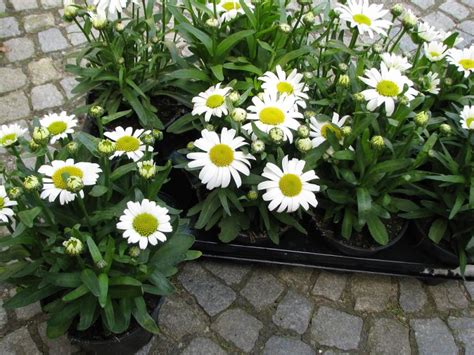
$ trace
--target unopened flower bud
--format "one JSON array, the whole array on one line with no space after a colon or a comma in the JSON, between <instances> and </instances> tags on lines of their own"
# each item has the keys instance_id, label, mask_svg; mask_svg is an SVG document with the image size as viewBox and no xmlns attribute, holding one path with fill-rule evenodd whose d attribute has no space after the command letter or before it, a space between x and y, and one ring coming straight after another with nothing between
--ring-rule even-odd
<instances>
[{"instance_id":1,"label":"unopened flower bud","mask_svg":"<svg viewBox=\"0 0 474 355\"><path fill-rule=\"evenodd\" d=\"M157 169L156 165L154 164L153 160L148 160L140 162L137 163L138 171L139 175L143 178L146 179L150 179L154 177L156 175Z\"/></svg>"},{"instance_id":2,"label":"unopened flower bud","mask_svg":"<svg viewBox=\"0 0 474 355\"><path fill-rule=\"evenodd\" d=\"M241 97L241 95L236 91L232 91L229 95L229 100L233 103L235 103L239 101Z\"/></svg>"},{"instance_id":3,"label":"unopened flower bud","mask_svg":"<svg viewBox=\"0 0 474 355\"><path fill-rule=\"evenodd\" d=\"M309 119L313 117L315 117L316 113L314 111L310 110L306 110L303 115L304 115L305 120L306 119Z\"/></svg>"},{"instance_id":4,"label":"unopened flower bud","mask_svg":"<svg viewBox=\"0 0 474 355\"><path fill-rule=\"evenodd\" d=\"M406 174L402 176L402 179L407 182L410 182L412 180L412 176L408 174Z\"/></svg>"},{"instance_id":5,"label":"unopened flower bud","mask_svg":"<svg viewBox=\"0 0 474 355\"><path fill-rule=\"evenodd\" d=\"M373 149L380 151L384 149L385 145L385 144L384 140L382 136L374 136L370 141L370 143Z\"/></svg>"},{"instance_id":6,"label":"unopened flower bud","mask_svg":"<svg viewBox=\"0 0 474 355\"><path fill-rule=\"evenodd\" d=\"M375 44L374 44L372 48L375 53L379 54L383 52L384 50L384 49L383 45L382 45L378 43L377 43Z\"/></svg>"},{"instance_id":7,"label":"unopened flower bud","mask_svg":"<svg viewBox=\"0 0 474 355\"><path fill-rule=\"evenodd\" d=\"M354 101L358 102L360 103L365 101L365 96L361 93L356 93L352 95L354 96L353 97Z\"/></svg>"},{"instance_id":8,"label":"unopened flower bud","mask_svg":"<svg viewBox=\"0 0 474 355\"><path fill-rule=\"evenodd\" d=\"M118 60L118 64L123 65L125 63L125 59L122 57L121 56Z\"/></svg>"},{"instance_id":9,"label":"unopened flower bud","mask_svg":"<svg viewBox=\"0 0 474 355\"><path fill-rule=\"evenodd\" d=\"M192 149L193 151L195 147L194 145L194 141L190 141L190 143L189 141L186 148L191 151Z\"/></svg>"},{"instance_id":10,"label":"unopened flower bud","mask_svg":"<svg viewBox=\"0 0 474 355\"><path fill-rule=\"evenodd\" d=\"M251 145L251 149L252 153L259 154L263 153L265 150L265 144L262 140L256 139L258 140L253 141Z\"/></svg>"},{"instance_id":11,"label":"unopened flower bud","mask_svg":"<svg viewBox=\"0 0 474 355\"><path fill-rule=\"evenodd\" d=\"M429 119L429 115L424 111L417 113L414 119L415 124L420 127L423 127L428 123Z\"/></svg>"},{"instance_id":12,"label":"unopened flower bud","mask_svg":"<svg viewBox=\"0 0 474 355\"><path fill-rule=\"evenodd\" d=\"M314 78L314 74L312 72L308 71L307 71L303 73L303 75L306 80L310 80Z\"/></svg>"},{"instance_id":13,"label":"unopened flower bud","mask_svg":"<svg viewBox=\"0 0 474 355\"><path fill-rule=\"evenodd\" d=\"M444 82L446 86L450 86L453 85L453 79L449 77L446 77L444 80Z\"/></svg>"},{"instance_id":14,"label":"unopened flower bud","mask_svg":"<svg viewBox=\"0 0 474 355\"><path fill-rule=\"evenodd\" d=\"M436 155L436 151L432 149L431 148L428 152L428 156L432 158L434 158Z\"/></svg>"},{"instance_id":15,"label":"unopened flower bud","mask_svg":"<svg viewBox=\"0 0 474 355\"><path fill-rule=\"evenodd\" d=\"M254 190L250 190L247 194L247 198L252 201L257 200L258 196L259 196L258 191Z\"/></svg>"},{"instance_id":16,"label":"unopened flower bud","mask_svg":"<svg viewBox=\"0 0 474 355\"><path fill-rule=\"evenodd\" d=\"M89 112L90 116L96 119L100 118L104 115L105 111L103 107L98 105L93 105L89 110Z\"/></svg>"},{"instance_id":17,"label":"unopened flower bud","mask_svg":"<svg viewBox=\"0 0 474 355\"><path fill-rule=\"evenodd\" d=\"M405 105L405 106L409 105L410 101L409 100L406 96L403 96L399 97L399 100L400 104Z\"/></svg>"},{"instance_id":18,"label":"unopened flower bud","mask_svg":"<svg viewBox=\"0 0 474 355\"><path fill-rule=\"evenodd\" d=\"M205 125L205 129L207 129L209 131L213 131L215 130L215 126L211 124L210 125L209 123Z\"/></svg>"},{"instance_id":19,"label":"unopened flower bud","mask_svg":"<svg viewBox=\"0 0 474 355\"><path fill-rule=\"evenodd\" d=\"M74 19L78 14L78 7L74 5L68 5L64 7L64 19L69 22L73 21Z\"/></svg>"},{"instance_id":20,"label":"unopened flower bud","mask_svg":"<svg viewBox=\"0 0 474 355\"><path fill-rule=\"evenodd\" d=\"M151 38L151 43L154 44L158 44L160 40L159 41L159 37L155 36Z\"/></svg>"},{"instance_id":21,"label":"unopened flower bud","mask_svg":"<svg viewBox=\"0 0 474 355\"><path fill-rule=\"evenodd\" d=\"M308 126L306 125L300 125L297 130L297 133L300 138L305 138L309 137L310 131Z\"/></svg>"},{"instance_id":22,"label":"unopened flower bud","mask_svg":"<svg viewBox=\"0 0 474 355\"><path fill-rule=\"evenodd\" d=\"M291 32L291 26L289 24L283 23L279 25L279 27L280 31L287 34Z\"/></svg>"},{"instance_id":23,"label":"unopened flower bud","mask_svg":"<svg viewBox=\"0 0 474 355\"><path fill-rule=\"evenodd\" d=\"M155 141L155 139L154 135L150 132L151 133L144 133L144 134L140 136L140 140L146 145L154 145Z\"/></svg>"},{"instance_id":24,"label":"unopened flower bud","mask_svg":"<svg viewBox=\"0 0 474 355\"><path fill-rule=\"evenodd\" d=\"M22 195L23 191L21 187L12 187L8 189L7 192L8 197L12 199L16 199L20 197Z\"/></svg>"},{"instance_id":25,"label":"unopened flower bud","mask_svg":"<svg viewBox=\"0 0 474 355\"><path fill-rule=\"evenodd\" d=\"M279 144L283 142L285 136L283 130L278 127L273 127L269 132L270 139L274 142L274 143Z\"/></svg>"},{"instance_id":26,"label":"unopened flower bud","mask_svg":"<svg viewBox=\"0 0 474 355\"><path fill-rule=\"evenodd\" d=\"M23 181L23 187L28 191L33 191L39 189L41 184L40 183L39 179L35 176L33 175L29 175L31 176L27 176Z\"/></svg>"},{"instance_id":27,"label":"unopened flower bud","mask_svg":"<svg viewBox=\"0 0 474 355\"><path fill-rule=\"evenodd\" d=\"M162 131L158 129L153 129L152 132L153 135L156 140L156 141L160 141L163 140L164 135Z\"/></svg>"},{"instance_id":28,"label":"unopened flower bud","mask_svg":"<svg viewBox=\"0 0 474 355\"><path fill-rule=\"evenodd\" d=\"M350 83L350 77L348 75L344 74L345 75L341 75L338 80L338 85L344 88L345 88L349 87Z\"/></svg>"},{"instance_id":29,"label":"unopened flower bud","mask_svg":"<svg viewBox=\"0 0 474 355\"><path fill-rule=\"evenodd\" d=\"M312 0L297 0L297 3L302 6L310 5L312 2Z\"/></svg>"},{"instance_id":30,"label":"unopened flower bud","mask_svg":"<svg viewBox=\"0 0 474 355\"><path fill-rule=\"evenodd\" d=\"M231 114L231 118L236 122L240 122L238 123L244 122L247 116L247 113L245 109L239 108L237 108L233 110Z\"/></svg>"},{"instance_id":31,"label":"unopened flower bud","mask_svg":"<svg viewBox=\"0 0 474 355\"><path fill-rule=\"evenodd\" d=\"M35 143L39 145L44 145L48 143L49 141L50 135L50 131L45 127L34 127L32 135L32 137Z\"/></svg>"},{"instance_id":32,"label":"unopened flower bud","mask_svg":"<svg viewBox=\"0 0 474 355\"><path fill-rule=\"evenodd\" d=\"M342 136L346 137L351 135L352 133L352 128L349 126L345 126L341 128L341 132Z\"/></svg>"},{"instance_id":33,"label":"unopened flower bud","mask_svg":"<svg viewBox=\"0 0 474 355\"><path fill-rule=\"evenodd\" d=\"M413 13L411 10L406 10L402 18L402 24L406 29L410 29L416 26L418 19Z\"/></svg>"},{"instance_id":34,"label":"unopened flower bud","mask_svg":"<svg viewBox=\"0 0 474 355\"><path fill-rule=\"evenodd\" d=\"M439 129L442 134L446 135L450 135L452 132L452 127L448 124L444 123L440 125Z\"/></svg>"},{"instance_id":35,"label":"unopened flower bud","mask_svg":"<svg viewBox=\"0 0 474 355\"><path fill-rule=\"evenodd\" d=\"M91 18L92 26L97 30L101 30L105 29L108 23L107 18L102 14L96 13L98 14L94 14Z\"/></svg>"},{"instance_id":36,"label":"unopened flower bud","mask_svg":"<svg viewBox=\"0 0 474 355\"><path fill-rule=\"evenodd\" d=\"M116 144L110 140L106 139L100 140L97 146L97 149L99 153L105 156L109 156L113 154L116 150Z\"/></svg>"},{"instance_id":37,"label":"unopened flower bud","mask_svg":"<svg viewBox=\"0 0 474 355\"><path fill-rule=\"evenodd\" d=\"M339 12L338 12L333 9L331 9L329 13L329 17L332 19L339 18L340 15Z\"/></svg>"},{"instance_id":38,"label":"unopened flower bud","mask_svg":"<svg viewBox=\"0 0 474 355\"><path fill-rule=\"evenodd\" d=\"M72 175L74 176L69 176L66 181L67 190L71 192L76 193L80 192L83 188L84 187L84 183L81 177Z\"/></svg>"},{"instance_id":39,"label":"unopened flower bud","mask_svg":"<svg viewBox=\"0 0 474 355\"><path fill-rule=\"evenodd\" d=\"M219 25L219 21L217 19L213 18L208 18L210 19L206 20L206 25L211 28L217 28Z\"/></svg>"},{"instance_id":40,"label":"unopened flower bud","mask_svg":"<svg viewBox=\"0 0 474 355\"><path fill-rule=\"evenodd\" d=\"M136 258L140 255L141 251L139 247L135 246L131 247L129 251L129 254L132 258Z\"/></svg>"},{"instance_id":41,"label":"unopened flower bud","mask_svg":"<svg viewBox=\"0 0 474 355\"><path fill-rule=\"evenodd\" d=\"M107 262L103 259L99 260L96 264L96 266L97 268L102 270L103 269L107 266Z\"/></svg>"},{"instance_id":42,"label":"unopened flower bud","mask_svg":"<svg viewBox=\"0 0 474 355\"><path fill-rule=\"evenodd\" d=\"M66 150L71 154L75 154L77 151L79 147L78 143L74 141L70 141L66 146Z\"/></svg>"},{"instance_id":43,"label":"unopened flower bud","mask_svg":"<svg viewBox=\"0 0 474 355\"><path fill-rule=\"evenodd\" d=\"M84 246L82 242L78 239L74 237L72 237L62 243L65 249L65 253L71 256L76 256L82 253L84 249Z\"/></svg>"},{"instance_id":44,"label":"unopened flower bud","mask_svg":"<svg viewBox=\"0 0 474 355\"><path fill-rule=\"evenodd\" d=\"M33 140L32 139L29 143L29 147L31 152L35 152L39 150L41 147L42 146L38 144Z\"/></svg>"},{"instance_id":45,"label":"unopened flower bud","mask_svg":"<svg viewBox=\"0 0 474 355\"><path fill-rule=\"evenodd\" d=\"M115 23L115 30L120 33L124 31L125 27L123 23L120 21L119 21Z\"/></svg>"},{"instance_id":46,"label":"unopened flower bud","mask_svg":"<svg viewBox=\"0 0 474 355\"><path fill-rule=\"evenodd\" d=\"M86 8L87 12L92 13L96 11L96 6L92 4L90 4L86 6Z\"/></svg>"},{"instance_id":47,"label":"unopened flower bud","mask_svg":"<svg viewBox=\"0 0 474 355\"><path fill-rule=\"evenodd\" d=\"M345 72L349 69L348 68L347 64L343 63L339 63L338 66L339 70L343 72Z\"/></svg>"},{"instance_id":48,"label":"unopened flower bud","mask_svg":"<svg viewBox=\"0 0 474 355\"><path fill-rule=\"evenodd\" d=\"M305 153L311 150L312 148L312 142L310 138L300 138L296 140L296 147L300 152Z\"/></svg>"},{"instance_id":49,"label":"unopened flower bud","mask_svg":"<svg viewBox=\"0 0 474 355\"><path fill-rule=\"evenodd\" d=\"M397 17L401 15L405 10L403 5L401 4L395 4L391 9L390 11L393 16Z\"/></svg>"},{"instance_id":50,"label":"unopened flower bud","mask_svg":"<svg viewBox=\"0 0 474 355\"><path fill-rule=\"evenodd\" d=\"M311 11L307 13L303 16L303 22L308 26L310 26L314 24L315 20L315 16L313 12Z\"/></svg>"}]
</instances>

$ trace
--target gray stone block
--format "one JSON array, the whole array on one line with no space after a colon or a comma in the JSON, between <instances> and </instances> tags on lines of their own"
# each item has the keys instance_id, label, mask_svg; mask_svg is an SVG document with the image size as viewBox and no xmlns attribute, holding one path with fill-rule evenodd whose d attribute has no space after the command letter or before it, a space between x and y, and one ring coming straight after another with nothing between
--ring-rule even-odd
<instances>
[{"instance_id":1,"label":"gray stone block","mask_svg":"<svg viewBox=\"0 0 474 355\"><path fill-rule=\"evenodd\" d=\"M264 348L263 355L289 355L287 354L296 355L312 355L316 353L310 348L310 346L300 340L295 338L276 336L272 336L266 343Z\"/></svg>"},{"instance_id":2,"label":"gray stone block","mask_svg":"<svg viewBox=\"0 0 474 355\"><path fill-rule=\"evenodd\" d=\"M281 283L271 274L265 268L259 268L253 273L244 288L240 292L243 297L244 297L259 311L269 306L274 304L284 289Z\"/></svg>"},{"instance_id":3,"label":"gray stone block","mask_svg":"<svg viewBox=\"0 0 474 355\"><path fill-rule=\"evenodd\" d=\"M28 71L29 71L32 83L36 85L40 85L54 80L60 79L61 75L56 69L51 58L43 58L39 60L28 64Z\"/></svg>"},{"instance_id":4,"label":"gray stone block","mask_svg":"<svg viewBox=\"0 0 474 355\"><path fill-rule=\"evenodd\" d=\"M62 34L60 30L56 28L52 28L38 33L38 38L42 51L46 53L62 50L68 48L69 45L66 39Z\"/></svg>"},{"instance_id":5,"label":"gray stone block","mask_svg":"<svg viewBox=\"0 0 474 355\"><path fill-rule=\"evenodd\" d=\"M0 347L2 355L15 355L20 354L37 355L41 354L28 331L26 327L22 327L11 333L6 335L0 341Z\"/></svg>"},{"instance_id":6,"label":"gray stone block","mask_svg":"<svg viewBox=\"0 0 474 355\"><path fill-rule=\"evenodd\" d=\"M63 1L61 0L41 0L41 4L43 8L47 9L54 8L59 8L63 6Z\"/></svg>"},{"instance_id":7,"label":"gray stone block","mask_svg":"<svg viewBox=\"0 0 474 355\"><path fill-rule=\"evenodd\" d=\"M27 59L33 56L35 50L34 44L30 39L26 38L14 38L4 42L4 44L7 49L6 55L7 59L11 62L15 62Z\"/></svg>"},{"instance_id":8,"label":"gray stone block","mask_svg":"<svg viewBox=\"0 0 474 355\"><path fill-rule=\"evenodd\" d=\"M0 38L5 38L17 36L21 34L17 20L13 17L3 17L5 18L0 18Z\"/></svg>"},{"instance_id":9,"label":"gray stone block","mask_svg":"<svg viewBox=\"0 0 474 355\"><path fill-rule=\"evenodd\" d=\"M37 1L35 0L12 0L11 3L13 7L16 11L28 10L32 9L36 9L38 6Z\"/></svg>"},{"instance_id":10,"label":"gray stone block","mask_svg":"<svg viewBox=\"0 0 474 355\"><path fill-rule=\"evenodd\" d=\"M37 86L32 89L31 94L31 99L34 110L40 110L57 107L64 103L64 99L62 95L58 89L52 84L44 84L46 85Z\"/></svg>"},{"instance_id":11,"label":"gray stone block","mask_svg":"<svg viewBox=\"0 0 474 355\"><path fill-rule=\"evenodd\" d=\"M311 316L313 308L313 303L304 296L290 289L278 306L276 312L273 316L273 322L283 329L291 330L296 332L299 334L303 334L307 329Z\"/></svg>"},{"instance_id":12,"label":"gray stone block","mask_svg":"<svg viewBox=\"0 0 474 355\"><path fill-rule=\"evenodd\" d=\"M388 355L407 355L411 354L409 338L409 331L408 327L403 325L396 320L388 319L376 319L374 323L370 329L368 341L371 352L371 354Z\"/></svg>"},{"instance_id":13,"label":"gray stone block","mask_svg":"<svg viewBox=\"0 0 474 355\"><path fill-rule=\"evenodd\" d=\"M467 307L469 303L458 281L448 281L441 284L434 286L427 287L432 295L437 307L441 311L446 311L452 309L462 309Z\"/></svg>"},{"instance_id":14,"label":"gray stone block","mask_svg":"<svg viewBox=\"0 0 474 355\"><path fill-rule=\"evenodd\" d=\"M399 302L402 309L406 312L416 312L422 310L427 301L427 296L423 289L422 284L419 280L412 278L403 278L399 280L400 290Z\"/></svg>"},{"instance_id":15,"label":"gray stone block","mask_svg":"<svg viewBox=\"0 0 474 355\"><path fill-rule=\"evenodd\" d=\"M6 95L0 97L0 108L1 106L0 115L0 124L18 119L27 117L30 113L30 109L27 97L22 91L16 91Z\"/></svg>"},{"instance_id":16,"label":"gray stone block","mask_svg":"<svg viewBox=\"0 0 474 355\"><path fill-rule=\"evenodd\" d=\"M370 275L355 275L352 282L352 292L356 300L354 309L358 311L362 311L379 312L385 309L391 297L395 296L396 292L396 285L392 283L390 277Z\"/></svg>"},{"instance_id":17,"label":"gray stone block","mask_svg":"<svg viewBox=\"0 0 474 355\"><path fill-rule=\"evenodd\" d=\"M50 13L40 13L42 14L37 14L26 16L23 20L24 27L26 32L31 33L35 33L41 30L43 30L49 27L54 26L54 16Z\"/></svg>"},{"instance_id":18,"label":"gray stone block","mask_svg":"<svg viewBox=\"0 0 474 355\"><path fill-rule=\"evenodd\" d=\"M435 318L431 319L419 319L411 320L410 324L414 331L419 353L421 355L444 354L442 355L458 354L458 350L453 337L445 323L440 318Z\"/></svg>"},{"instance_id":19,"label":"gray stone block","mask_svg":"<svg viewBox=\"0 0 474 355\"><path fill-rule=\"evenodd\" d=\"M0 69L0 93L3 93L13 91L22 87L27 84L27 77L23 73L21 69L17 68L9 68L5 67Z\"/></svg>"},{"instance_id":20,"label":"gray stone block","mask_svg":"<svg viewBox=\"0 0 474 355\"><path fill-rule=\"evenodd\" d=\"M313 295L319 296L335 301L339 300L343 292L348 279L348 275L346 274L331 272L327 272L323 271L319 276L312 290Z\"/></svg>"},{"instance_id":21,"label":"gray stone block","mask_svg":"<svg viewBox=\"0 0 474 355\"><path fill-rule=\"evenodd\" d=\"M70 99L75 96L72 92L72 91L78 83L78 81L73 77L66 77L60 81L60 83L68 99Z\"/></svg>"},{"instance_id":22,"label":"gray stone block","mask_svg":"<svg viewBox=\"0 0 474 355\"><path fill-rule=\"evenodd\" d=\"M248 273L251 269L250 265L239 264L234 264L226 262L206 261L202 263L205 268L216 276L223 280L226 284L231 285L239 284L242 280Z\"/></svg>"},{"instance_id":23,"label":"gray stone block","mask_svg":"<svg viewBox=\"0 0 474 355\"><path fill-rule=\"evenodd\" d=\"M17 318L21 320L28 320L32 318L36 315L42 313L42 310L40 305L39 302L37 302L23 307L15 309L15 313Z\"/></svg>"},{"instance_id":24,"label":"gray stone block","mask_svg":"<svg viewBox=\"0 0 474 355\"><path fill-rule=\"evenodd\" d=\"M197 337L199 338L194 338L184 350L180 355L223 355L227 354L221 347L211 340L207 338L201 337Z\"/></svg>"},{"instance_id":25,"label":"gray stone block","mask_svg":"<svg viewBox=\"0 0 474 355\"><path fill-rule=\"evenodd\" d=\"M474 354L474 318L462 317L448 317L448 323L449 327L453 330L454 334L458 341L460 341L464 346L466 355Z\"/></svg>"}]
</instances>

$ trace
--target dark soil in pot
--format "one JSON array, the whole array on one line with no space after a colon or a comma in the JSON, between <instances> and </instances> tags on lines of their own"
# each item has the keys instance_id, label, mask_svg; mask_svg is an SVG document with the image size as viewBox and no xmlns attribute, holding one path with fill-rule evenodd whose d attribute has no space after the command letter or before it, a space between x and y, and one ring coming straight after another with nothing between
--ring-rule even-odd
<instances>
[{"instance_id":1,"label":"dark soil in pot","mask_svg":"<svg viewBox=\"0 0 474 355\"><path fill-rule=\"evenodd\" d=\"M383 220L389 236L389 242L385 245L378 244L370 235L369 231L364 228L361 233L356 233L348 240L344 239L340 233L340 228L331 222L323 220L322 216L316 215L313 219L313 223L320 232L327 244L331 247L346 255L353 256L367 257L374 255L395 245L404 235L408 227L408 221L395 217L388 220Z\"/></svg>"},{"instance_id":2,"label":"dark soil in pot","mask_svg":"<svg viewBox=\"0 0 474 355\"><path fill-rule=\"evenodd\" d=\"M139 350L150 341L153 335L141 327L132 316L130 323L129 329L125 332L121 334L112 334L105 337L103 328L100 320L95 322L92 326L85 331L81 332L77 331L73 322L68 335L72 343L77 345L88 354L113 355L126 355L133 354ZM145 297L147 308L151 313L152 318L158 323L159 312L164 300L163 297L151 297Z\"/></svg>"}]
</instances>

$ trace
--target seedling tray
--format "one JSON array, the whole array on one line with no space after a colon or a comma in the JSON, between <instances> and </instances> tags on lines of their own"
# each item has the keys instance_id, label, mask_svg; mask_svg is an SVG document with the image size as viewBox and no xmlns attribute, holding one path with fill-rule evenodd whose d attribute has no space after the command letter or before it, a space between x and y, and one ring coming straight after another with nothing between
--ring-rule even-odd
<instances>
[{"instance_id":1,"label":"seedling tray","mask_svg":"<svg viewBox=\"0 0 474 355\"><path fill-rule=\"evenodd\" d=\"M258 245L246 244L239 242L234 242L227 244L222 243L217 240L217 233L196 231L196 240L194 248L201 251L205 257L243 262L275 264L298 266L345 272L355 272L386 275L415 277L427 282L437 282L450 279L463 279L458 269L444 265L423 251L416 237L417 232L415 226L410 226L402 239L393 247L369 257L356 257L344 255L326 245L322 237L316 233L306 236L294 231L289 232L281 238L280 245L275 245L270 242ZM474 281L474 268L471 264L466 267L465 280Z\"/></svg>"}]
</instances>

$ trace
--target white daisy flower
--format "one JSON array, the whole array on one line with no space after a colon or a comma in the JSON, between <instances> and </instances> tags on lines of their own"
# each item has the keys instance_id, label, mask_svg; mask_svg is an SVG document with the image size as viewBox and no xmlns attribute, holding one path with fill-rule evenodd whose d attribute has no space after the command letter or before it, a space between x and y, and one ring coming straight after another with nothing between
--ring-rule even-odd
<instances>
[{"instance_id":1,"label":"white daisy flower","mask_svg":"<svg viewBox=\"0 0 474 355\"><path fill-rule=\"evenodd\" d=\"M388 53L384 53L380 55L383 62L384 62L388 69L396 69L400 71L401 72L403 72L411 68L412 66L409 62L407 58L400 55L392 54Z\"/></svg>"},{"instance_id":2,"label":"white daisy flower","mask_svg":"<svg viewBox=\"0 0 474 355\"><path fill-rule=\"evenodd\" d=\"M363 34L367 32L371 39L374 37L374 32L383 36L387 35L386 30L391 26L391 22L382 18L390 11L383 9L383 5L379 4L369 4L368 0L348 0L346 5L339 4L334 10L340 14L340 19L348 22L352 28L357 28L360 34Z\"/></svg>"},{"instance_id":3,"label":"white daisy flower","mask_svg":"<svg viewBox=\"0 0 474 355\"><path fill-rule=\"evenodd\" d=\"M438 73L433 72L429 72L425 77L425 82L426 86L425 90L430 93L435 95L439 94L440 90L439 86L440 84L440 80L438 74Z\"/></svg>"},{"instance_id":4,"label":"white daisy flower","mask_svg":"<svg viewBox=\"0 0 474 355\"><path fill-rule=\"evenodd\" d=\"M292 143L293 139L293 134L291 130L297 130L301 123L296 120L298 119L302 119L303 115L295 109L295 103L294 98L286 95L281 96L274 92L269 91L264 93L261 100L257 95L252 98L253 105L248 107L248 112L247 119L249 123L245 124L242 128L251 134L252 130L252 120L257 127L257 128L266 133L268 133L272 128L277 127L284 131L285 139Z\"/></svg>"},{"instance_id":5,"label":"white daisy flower","mask_svg":"<svg viewBox=\"0 0 474 355\"><path fill-rule=\"evenodd\" d=\"M170 221L169 210L156 204L156 202L145 199L141 202L137 202L129 201L126 208L121 216L116 226L118 230L123 230L123 236L129 244L139 243L140 249L146 249L149 243L152 245L157 245L158 241L164 242L168 239L164 233L172 232L172 228Z\"/></svg>"},{"instance_id":6,"label":"white daisy flower","mask_svg":"<svg viewBox=\"0 0 474 355\"><path fill-rule=\"evenodd\" d=\"M440 31L439 31L434 27L425 22L422 22L418 24L417 29L417 34L423 41L428 42L443 40L443 37Z\"/></svg>"},{"instance_id":7,"label":"white daisy flower","mask_svg":"<svg viewBox=\"0 0 474 355\"><path fill-rule=\"evenodd\" d=\"M295 100L295 104L303 108L306 108L306 100L310 99L306 93L309 89L303 81L303 74L299 73L294 68L288 76L279 64L276 68L276 74L270 71L266 72L259 80L263 82L262 87L265 91L269 91L276 92L281 95L286 95L291 97Z\"/></svg>"},{"instance_id":8,"label":"white daisy flower","mask_svg":"<svg viewBox=\"0 0 474 355\"><path fill-rule=\"evenodd\" d=\"M220 137L216 132L205 130L201 131L202 137L193 142L195 147L204 152L193 152L187 154L187 158L193 161L188 163L188 168L201 168L199 178L203 184L206 184L206 188L210 190L219 187L225 188L229 186L232 178L235 182L236 186L240 187L242 182L240 177L240 173L246 176L250 174L250 164L249 160L255 159L251 154L247 154L237 149L248 144L242 137L236 136L236 131L232 129L228 129L224 127L221 132Z\"/></svg>"},{"instance_id":9,"label":"white daisy flower","mask_svg":"<svg viewBox=\"0 0 474 355\"><path fill-rule=\"evenodd\" d=\"M14 144L18 141L19 137L23 136L25 134L27 130L26 128L22 128L20 125L15 123L15 124L6 125L2 125L0 128L0 147L8 147Z\"/></svg>"},{"instance_id":10,"label":"white daisy flower","mask_svg":"<svg viewBox=\"0 0 474 355\"><path fill-rule=\"evenodd\" d=\"M301 205L307 211L310 205L315 208L318 204L315 194L321 188L317 185L308 182L318 178L313 170L303 173L305 165L305 161L294 158L290 160L288 156L285 156L282 161L282 169L272 163L268 162L265 167L262 176L269 179L257 185L258 190L266 190L265 194L261 197L266 201L270 201L268 208L271 212L276 209L278 213L287 212L296 212Z\"/></svg>"},{"instance_id":11,"label":"white daisy flower","mask_svg":"<svg viewBox=\"0 0 474 355\"><path fill-rule=\"evenodd\" d=\"M448 62L458 67L458 71L459 71L464 73L464 77L468 77L474 70L474 45L470 47L462 49L457 49L453 48L448 51Z\"/></svg>"},{"instance_id":12,"label":"white daisy flower","mask_svg":"<svg viewBox=\"0 0 474 355\"><path fill-rule=\"evenodd\" d=\"M149 134L150 132L143 129L138 129L134 132L132 127L125 128L118 126L115 131L109 132L105 132L104 135L110 139L115 142L116 149L114 153L110 158L111 159L125 155L130 159L131 159L135 162L139 160L144 156L144 152L152 150L152 147L144 144L139 138L144 134Z\"/></svg>"},{"instance_id":13,"label":"white daisy flower","mask_svg":"<svg viewBox=\"0 0 474 355\"><path fill-rule=\"evenodd\" d=\"M13 210L8 207L16 206L18 202L10 200L7 194L4 186L0 185L0 222L9 223L8 218L14 216L14 214Z\"/></svg>"},{"instance_id":14,"label":"white daisy flower","mask_svg":"<svg viewBox=\"0 0 474 355\"><path fill-rule=\"evenodd\" d=\"M439 31L440 33L441 41L443 41L443 42L451 36L454 32L450 31L445 31L440 29ZM455 47L459 45L463 42L464 42L464 38L460 37L459 34L458 34L453 45L453 47Z\"/></svg>"},{"instance_id":15,"label":"white daisy flower","mask_svg":"<svg viewBox=\"0 0 474 355\"><path fill-rule=\"evenodd\" d=\"M194 104L192 115L200 115L205 113L205 121L209 122L212 116L221 117L228 114L228 108L226 102L226 98L232 88L228 87L222 88L220 87L221 83L218 84L209 88L204 92L199 93L198 95L191 100Z\"/></svg>"},{"instance_id":16,"label":"white daisy flower","mask_svg":"<svg viewBox=\"0 0 474 355\"><path fill-rule=\"evenodd\" d=\"M221 24L227 21L230 21L239 16L245 13L239 1L240 0L221 0L217 5L216 9L218 14L220 14L219 23ZM254 7L250 1L245 1L245 3L252 11ZM213 10L213 5L212 3L207 6Z\"/></svg>"},{"instance_id":17,"label":"white daisy flower","mask_svg":"<svg viewBox=\"0 0 474 355\"><path fill-rule=\"evenodd\" d=\"M99 12L107 12L110 18L115 18L117 13L122 13L123 11L127 6L128 0L94 0L94 4L97 8L98 13ZM132 2L136 5L140 6L140 1L138 0L132 0Z\"/></svg>"},{"instance_id":18,"label":"white daisy flower","mask_svg":"<svg viewBox=\"0 0 474 355\"><path fill-rule=\"evenodd\" d=\"M462 119L460 123L461 123L462 128L472 130L474 130L474 106L464 106L463 110L461 111L460 115Z\"/></svg>"},{"instance_id":19,"label":"white daisy flower","mask_svg":"<svg viewBox=\"0 0 474 355\"><path fill-rule=\"evenodd\" d=\"M415 89L412 88L413 82L405 76L398 70L394 69L388 69L384 63L381 63L381 70L379 71L374 68L365 71L366 77L358 77L372 89L363 90L362 94L368 102L367 107L368 111L373 111L378 107L385 103L386 114L390 117L393 113L395 108L395 102L402 93L404 97L411 102L418 93ZM404 91L404 86L408 85L408 90Z\"/></svg>"},{"instance_id":20,"label":"white daisy flower","mask_svg":"<svg viewBox=\"0 0 474 355\"><path fill-rule=\"evenodd\" d=\"M447 54L446 50L449 48L441 42L433 41L434 42L424 43L423 45L424 53L427 58L432 62L436 62L442 60Z\"/></svg>"},{"instance_id":21,"label":"white daisy flower","mask_svg":"<svg viewBox=\"0 0 474 355\"><path fill-rule=\"evenodd\" d=\"M58 196L61 206L75 200L76 194L68 190L67 181L68 177L77 177L81 179L84 186L90 186L95 185L98 179L99 175L102 171L98 164L93 163L81 162L75 163L73 159L67 159L66 161L58 160L51 161L51 165L44 165L39 168L38 172L43 175L43 189L41 193L41 198L46 199L50 202L55 201ZM82 190L78 192L81 198L85 195Z\"/></svg>"},{"instance_id":22,"label":"white daisy flower","mask_svg":"<svg viewBox=\"0 0 474 355\"><path fill-rule=\"evenodd\" d=\"M310 117L310 136L312 139L312 144L314 149L326 141L329 130L334 134L339 141L342 141L342 134L341 129L347 120L351 116L343 116L341 119L338 113L333 113L332 121L320 122L314 117Z\"/></svg>"},{"instance_id":23,"label":"white daisy flower","mask_svg":"<svg viewBox=\"0 0 474 355\"><path fill-rule=\"evenodd\" d=\"M78 122L74 115L69 115L63 110L59 115L55 113L46 115L39 121L41 126L47 128L50 133L51 137L50 141L52 145L53 144L61 139L67 138L68 134L74 133L74 127L77 127Z\"/></svg>"}]
</instances>

